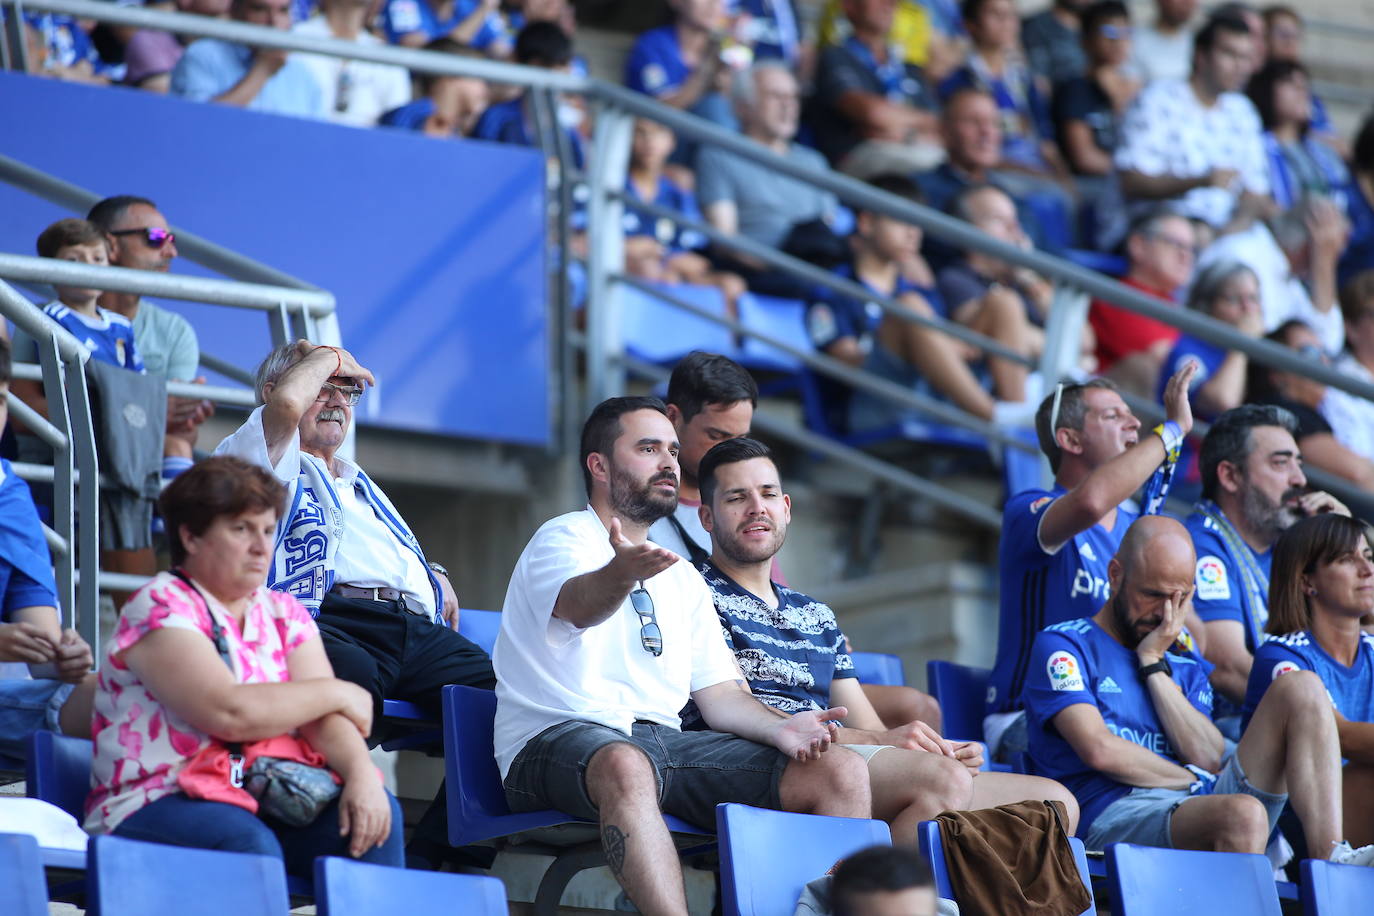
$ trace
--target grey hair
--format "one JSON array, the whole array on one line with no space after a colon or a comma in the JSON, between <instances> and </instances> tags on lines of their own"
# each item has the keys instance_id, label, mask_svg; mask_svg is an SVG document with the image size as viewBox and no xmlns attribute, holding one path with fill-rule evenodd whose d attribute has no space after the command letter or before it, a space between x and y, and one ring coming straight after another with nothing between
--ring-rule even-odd
<instances>
[{"instance_id":1,"label":"grey hair","mask_svg":"<svg viewBox=\"0 0 1374 916\"><path fill-rule=\"evenodd\" d=\"M1186 303L1187 308L1209 315L1213 312L1213 306L1231 280L1241 274L1249 274L1253 279L1258 279L1253 269L1237 259L1224 259L1211 263L1200 270L1189 291Z\"/></svg>"},{"instance_id":2,"label":"grey hair","mask_svg":"<svg viewBox=\"0 0 1374 916\"><path fill-rule=\"evenodd\" d=\"M255 373L254 386L258 404L266 404L266 399L264 391L266 385L270 383L275 384L287 370L300 361L301 357L295 340L280 345L273 349L261 363Z\"/></svg>"},{"instance_id":3,"label":"grey hair","mask_svg":"<svg viewBox=\"0 0 1374 916\"><path fill-rule=\"evenodd\" d=\"M1199 452L1199 465L1203 498L1215 499L1219 488L1218 467L1223 461L1242 466L1253 449L1252 431L1255 427L1266 426L1280 427L1296 437L1298 430L1297 418L1287 409L1274 405L1246 404L1224 412L1212 425L1205 436Z\"/></svg>"},{"instance_id":4,"label":"grey hair","mask_svg":"<svg viewBox=\"0 0 1374 916\"><path fill-rule=\"evenodd\" d=\"M749 67L735 71L732 82L732 100L736 106L749 107L754 105L757 87L756 80L759 73L774 70L786 73L788 77L795 81L796 77L785 62L775 59L766 59L755 62Z\"/></svg>"}]
</instances>

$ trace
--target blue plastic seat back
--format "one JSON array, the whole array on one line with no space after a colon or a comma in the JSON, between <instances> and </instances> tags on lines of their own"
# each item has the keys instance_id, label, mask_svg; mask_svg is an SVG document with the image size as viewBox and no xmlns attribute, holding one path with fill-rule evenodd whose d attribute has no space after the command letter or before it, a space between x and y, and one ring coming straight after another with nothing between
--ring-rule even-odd
<instances>
[{"instance_id":1,"label":"blue plastic seat back","mask_svg":"<svg viewBox=\"0 0 1374 916\"><path fill-rule=\"evenodd\" d=\"M887 653L857 651L849 653L855 667L857 679L864 684L901 686L905 684L904 666L900 656Z\"/></svg>"},{"instance_id":2,"label":"blue plastic seat back","mask_svg":"<svg viewBox=\"0 0 1374 916\"><path fill-rule=\"evenodd\" d=\"M1374 911L1374 870L1368 867L1336 864L1322 860L1309 859L1302 861L1302 879L1300 893L1305 916L1335 916Z\"/></svg>"},{"instance_id":3,"label":"blue plastic seat back","mask_svg":"<svg viewBox=\"0 0 1374 916\"><path fill-rule=\"evenodd\" d=\"M489 656L492 652L501 623L501 612L463 608L459 614L459 633L484 650Z\"/></svg>"},{"instance_id":4,"label":"blue plastic seat back","mask_svg":"<svg viewBox=\"0 0 1374 916\"><path fill-rule=\"evenodd\" d=\"M942 718L942 735L953 740L983 740L983 723L990 670L939 660L932 660L927 663L927 685L929 691L939 704Z\"/></svg>"},{"instance_id":5,"label":"blue plastic seat back","mask_svg":"<svg viewBox=\"0 0 1374 916\"><path fill-rule=\"evenodd\" d=\"M0 833L0 887L4 902L0 909L7 916L47 916L49 911L47 889L43 865L37 840L32 835Z\"/></svg>"},{"instance_id":6,"label":"blue plastic seat back","mask_svg":"<svg viewBox=\"0 0 1374 916\"><path fill-rule=\"evenodd\" d=\"M674 306L653 295L621 284L614 295L621 295L622 330L627 351L638 358L657 364L670 364L694 350L731 355L735 349L731 331L726 327ZM666 294L723 317L726 305L718 288L681 285L661 285Z\"/></svg>"},{"instance_id":7,"label":"blue plastic seat back","mask_svg":"<svg viewBox=\"0 0 1374 916\"><path fill-rule=\"evenodd\" d=\"M92 913L102 916L136 916L193 912L199 916L280 916L290 908L283 861L273 856L199 849L144 842L108 835L94 837L88 845L87 881Z\"/></svg>"},{"instance_id":8,"label":"blue plastic seat back","mask_svg":"<svg viewBox=\"0 0 1374 916\"><path fill-rule=\"evenodd\" d=\"M26 774L28 795L51 803L72 815L80 822L84 820L84 804L90 789L93 744L90 740L57 734L46 730L39 730L30 737Z\"/></svg>"},{"instance_id":9,"label":"blue plastic seat back","mask_svg":"<svg viewBox=\"0 0 1374 916\"><path fill-rule=\"evenodd\" d=\"M937 821L931 820L918 823L918 843L922 857L926 859L934 874L937 893L940 897L957 901L952 885ZM1078 916L1096 916L1097 911L1092 896L1092 882L1085 848L1081 840L1070 836L1069 841L1081 879L1089 894L1091 905Z\"/></svg>"},{"instance_id":10,"label":"blue plastic seat back","mask_svg":"<svg viewBox=\"0 0 1374 916\"><path fill-rule=\"evenodd\" d=\"M1156 848L1117 842L1106 847L1107 876L1112 895L1114 916L1141 916L1166 913L1172 916L1215 916L1219 913L1243 913L1249 916L1279 916L1281 910L1271 865L1263 855Z\"/></svg>"},{"instance_id":11,"label":"blue plastic seat back","mask_svg":"<svg viewBox=\"0 0 1374 916\"><path fill-rule=\"evenodd\" d=\"M767 335L803 352L812 352L813 346L805 325L806 303L800 300L786 299L746 292L737 299L738 320L747 328ZM800 359L790 353L746 335L740 349L739 360L746 367L790 372L800 370L803 364Z\"/></svg>"},{"instance_id":12,"label":"blue plastic seat back","mask_svg":"<svg viewBox=\"0 0 1374 916\"><path fill-rule=\"evenodd\" d=\"M504 885L499 878L481 875L458 874L394 868L340 857L320 857L315 860L315 886L318 916L411 916L418 913L434 913L461 912L470 916L505 916L508 910Z\"/></svg>"},{"instance_id":13,"label":"blue plastic seat back","mask_svg":"<svg viewBox=\"0 0 1374 916\"><path fill-rule=\"evenodd\" d=\"M450 821L454 821L454 803L460 804L459 817L464 819L501 817L510 814L494 755L493 728L496 700L494 692L458 685L444 687L444 702L443 725Z\"/></svg>"},{"instance_id":14,"label":"blue plastic seat back","mask_svg":"<svg viewBox=\"0 0 1374 916\"><path fill-rule=\"evenodd\" d=\"M887 824L878 820L826 817L769 810L738 804L720 804L716 810L719 843L722 903L725 916L776 916L792 912L806 883L826 874L837 860L869 846L892 842Z\"/></svg>"}]
</instances>

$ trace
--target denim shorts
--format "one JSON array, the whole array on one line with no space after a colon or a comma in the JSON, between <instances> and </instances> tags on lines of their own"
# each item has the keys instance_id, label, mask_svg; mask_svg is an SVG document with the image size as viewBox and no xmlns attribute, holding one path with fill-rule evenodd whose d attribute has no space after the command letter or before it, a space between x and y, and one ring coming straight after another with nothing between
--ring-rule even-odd
<instances>
[{"instance_id":1,"label":"denim shorts","mask_svg":"<svg viewBox=\"0 0 1374 916\"><path fill-rule=\"evenodd\" d=\"M599 814L588 794L585 778L590 759L602 748L613 743L629 743L643 752L655 769L660 809L703 829L715 830L715 805L731 801L774 810L780 807L779 784L789 758L774 748L732 735L713 731L683 731L659 724L635 722L630 736L607 726L575 719L554 725L532 738L514 759L504 782L507 801L514 812L553 808L574 816L596 820Z\"/></svg>"},{"instance_id":2,"label":"denim shorts","mask_svg":"<svg viewBox=\"0 0 1374 916\"><path fill-rule=\"evenodd\" d=\"M77 685L53 679L8 679L0 679L0 754L27 759L27 738L36 731L44 729L60 733L59 717L61 708Z\"/></svg>"},{"instance_id":3,"label":"denim shorts","mask_svg":"<svg viewBox=\"0 0 1374 916\"><path fill-rule=\"evenodd\" d=\"M1187 789L1135 788L1127 795L1112 803L1093 820L1084 838L1086 849L1098 851L1114 841L1172 849L1170 824L1173 812L1192 797ZM1210 794L1243 794L1252 796L1264 805L1271 831L1276 824L1288 795L1276 795L1257 789L1248 782L1236 754L1231 754L1227 759Z\"/></svg>"}]
</instances>

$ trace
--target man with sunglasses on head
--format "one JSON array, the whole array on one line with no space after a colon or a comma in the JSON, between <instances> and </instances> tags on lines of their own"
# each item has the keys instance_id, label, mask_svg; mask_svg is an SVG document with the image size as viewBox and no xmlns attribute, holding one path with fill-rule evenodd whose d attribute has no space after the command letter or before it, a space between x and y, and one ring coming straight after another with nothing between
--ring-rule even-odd
<instances>
[{"instance_id":1,"label":"man with sunglasses on head","mask_svg":"<svg viewBox=\"0 0 1374 916\"><path fill-rule=\"evenodd\" d=\"M490 660L482 650L457 632L459 606L445 568L427 560L419 542L384 493L359 466L339 455L353 418L353 409L374 377L345 349L299 340L276 347L257 369L256 388L260 406L215 450L265 467L287 486L289 511L280 521L267 585L295 596L314 614L335 676L366 688L373 697L375 723L381 721L384 698L410 700L438 716L444 684L463 684L490 689L495 683ZM437 865L448 842L443 788L417 827L407 851L411 865Z\"/></svg>"},{"instance_id":2,"label":"man with sunglasses on head","mask_svg":"<svg viewBox=\"0 0 1374 916\"><path fill-rule=\"evenodd\" d=\"M685 890L674 844L662 816L665 811L704 829L715 830L715 804L728 801L805 813L865 818L872 815L868 779L860 756L828 751L845 708L811 710L782 718L751 696L720 633L712 598L703 579L675 554L647 540L648 527L677 506L679 471L677 437L661 400L629 396L600 403L583 427L580 452L589 505L546 522L526 546L511 576L494 656L498 677L494 744L508 802L515 812L548 808L599 821L607 864L641 913L687 915ZM710 731L682 732L679 714L689 699L694 700Z\"/></svg>"},{"instance_id":3,"label":"man with sunglasses on head","mask_svg":"<svg viewBox=\"0 0 1374 916\"><path fill-rule=\"evenodd\" d=\"M1109 595L1107 566L1139 511L1128 500L1148 481L1147 494L1160 497L1168 472L1193 422L1187 391L1197 365L1191 362L1170 378L1163 395L1167 422L1142 437L1140 424L1111 381L1103 379L1058 386L1041 404L1036 414L1036 435L1056 477L1051 490L1032 488L1010 497L1004 508L998 561L1000 582L998 646L988 691L984 734L995 760L1007 760L1027 749L1026 720L1021 698L1026 681L1032 641L1045 626L1094 614Z\"/></svg>"}]
</instances>

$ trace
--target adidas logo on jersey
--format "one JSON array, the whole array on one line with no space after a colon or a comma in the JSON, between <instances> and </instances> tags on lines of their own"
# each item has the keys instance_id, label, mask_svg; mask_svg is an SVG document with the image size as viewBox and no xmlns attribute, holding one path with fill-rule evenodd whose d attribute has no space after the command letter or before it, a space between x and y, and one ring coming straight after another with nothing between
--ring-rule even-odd
<instances>
[{"instance_id":1,"label":"adidas logo on jersey","mask_svg":"<svg viewBox=\"0 0 1374 916\"><path fill-rule=\"evenodd\" d=\"M1121 693L1122 691L1118 684L1110 676L1106 676L1100 682L1098 688L1099 693Z\"/></svg>"},{"instance_id":2,"label":"adidas logo on jersey","mask_svg":"<svg viewBox=\"0 0 1374 916\"><path fill-rule=\"evenodd\" d=\"M1090 544L1084 543L1079 550L1082 557L1090 561L1096 562L1097 559L1093 550L1092 549Z\"/></svg>"}]
</instances>

